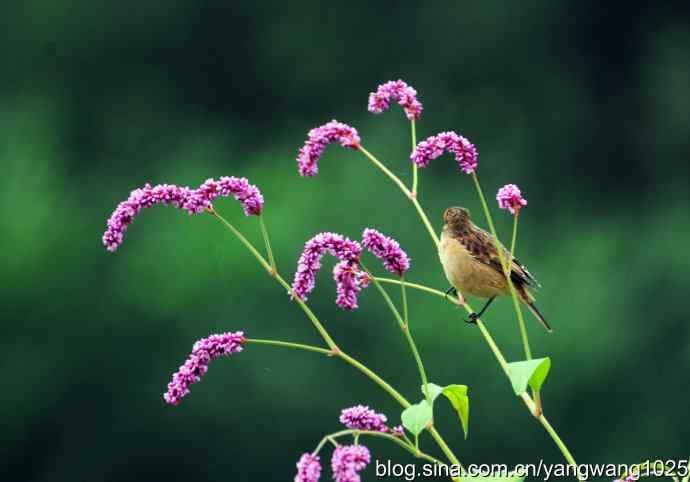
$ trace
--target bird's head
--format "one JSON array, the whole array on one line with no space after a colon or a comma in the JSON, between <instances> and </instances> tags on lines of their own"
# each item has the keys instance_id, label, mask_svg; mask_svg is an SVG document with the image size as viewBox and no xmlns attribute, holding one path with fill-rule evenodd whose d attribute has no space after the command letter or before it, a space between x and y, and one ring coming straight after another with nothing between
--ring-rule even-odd
<instances>
[{"instance_id":1,"label":"bird's head","mask_svg":"<svg viewBox=\"0 0 690 482\"><path fill-rule=\"evenodd\" d=\"M464 225L469 222L470 218L470 213L468 209L461 207L450 207L444 211L443 218L445 223L454 226L460 226Z\"/></svg>"}]
</instances>

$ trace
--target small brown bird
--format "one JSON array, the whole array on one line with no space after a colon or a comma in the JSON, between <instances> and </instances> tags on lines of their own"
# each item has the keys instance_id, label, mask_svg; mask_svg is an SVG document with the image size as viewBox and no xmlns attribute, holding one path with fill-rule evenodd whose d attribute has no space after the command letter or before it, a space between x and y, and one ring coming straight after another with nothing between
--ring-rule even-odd
<instances>
[{"instance_id":1,"label":"small brown bird","mask_svg":"<svg viewBox=\"0 0 690 482\"><path fill-rule=\"evenodd\" d=\"M443 217L445 223L443 229L439 246L439 256L446 276L451 285L447 293L460 291L482 298L489 298L480 313L471 313L469 322L475 322L485 311L497 296L510 295L510 289L502 267L498 251L491 235L474 224L470 218L470 213L466 208L452 207L445 210ZM515 258L510 259L510 254L501 244L505 261L510 260L510 276L518 297L544 326L548 332L552 332L551 327L534 304L534 298L527 288L540 286L525 267Z\"/></svg>"}]
</instances>

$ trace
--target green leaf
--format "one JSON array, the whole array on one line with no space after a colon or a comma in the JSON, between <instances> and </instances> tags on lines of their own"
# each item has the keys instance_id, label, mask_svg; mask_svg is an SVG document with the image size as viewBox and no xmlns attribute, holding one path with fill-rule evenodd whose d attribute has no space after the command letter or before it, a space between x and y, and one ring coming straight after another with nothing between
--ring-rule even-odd
<instances>
[{"instance_id":1,"label":"green leaf","mask_svg":"<svg viewBox=\"0 0 690 482\"><path fill-rule=\"evenodd\" d=\"M402 425L413 434L417 436L426 428L428 423L432 421L433 415L432 407L428 403L426 400L422 400L422 401L407 408L401 414Z\"/></svg>"},{"instance_id":2,"label":"green leaf","mask_svg":"<svg viewBox=\"0 0 690 482\"><path fill-rule=\"evenodd\" d=\"M431 399L432 405L435 400L442 392L444 388L440 386L433 383L428 383L427 386L429 390L429 394ZM426 393L424 389L424 385L421 386L422 393L425 397Z\"/></svg>"},{"instance_id":3,"label":"green leaf","mask_svg":"<svg viewBox=\"0 0 690 482\"><path fill-rule=\"evenodd\" d=\"M544 382L549 372L551 365L551 361L549 357L538 359L509 363L508 370L514 391L518 396L527 390L528 385L538 391Z\"/></svg>"},{"instance_id":4,"label":"green leaf","mask_svg":"<svg viewBox=\"0 0 690 482\"><path fill-rule=\"evenodd\" d=\"M458 414L465 436L465 440L468 436L469 424L469 398L467 394L468 388L466 385L462 385L452 384L454 385L449 385L444 388L442 393L446 396Z\"/></svg>"},{"instance_id":5,"label":"green leaf","mask_svg":"<svg viewBox=\"0 0 690 482\"><path fill-rule=\"evenodd\" d=\"M451 384L444 387L431 383L427 385L429 392L429 394L433 404L437 397L442 393L449 401L458 414L464 433L466 439L468 435L469 425L469 398L467 394L468 388L466 385ZM424 387L422 384L422 391L424 394Z\"/></svg>"}]
</instances>

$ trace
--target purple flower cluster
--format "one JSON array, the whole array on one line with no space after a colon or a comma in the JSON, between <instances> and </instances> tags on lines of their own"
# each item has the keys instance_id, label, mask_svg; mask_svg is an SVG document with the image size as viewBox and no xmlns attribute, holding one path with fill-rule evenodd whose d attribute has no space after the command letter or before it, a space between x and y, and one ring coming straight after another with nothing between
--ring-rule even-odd
<instances>
[{"instance_id":1,"label":"purple flower cluster","mask_svg":"<svg viewBox=\"0 0 690 482\"><path fill-rule=\"evenodd\" d=\"M163 396L166 402L172 405L178 405L182 398L190 392L189 387L200 381L202 377L208 370L208 366L211 361L223 356L227 356L241 351L245 340L243 331L231 333L215 334L196 342L189 357L173 376L172 381L168 384L167 391Z\"/></svg>"},{"instance_id":2,"label":"purple flower cluster","mask_svg":"<svg viewBox=\"0 0 690 482\"><path fill-rule=\"evenodd\" d=\"M358 472L362 471L370 462L371 458L370 453L367 447L362 445L349 445L347 446L340 446L335 449L333 453L331 463L333 474L333 478L335 482L362 482Z\"/></svg>"},{"instance_id":3,"label":"purple flower cluster","mask_svg":"<svg viewBox=\"0 0 690 482\"><path fill-rule=\"evenodd\" d=\"M435 159L447 151L452 152L462 171L467 174L471 174L476 170L478 162L478 153L476 147L466 138L457 134L452 131L440 133L434 136L430 136L425 140L420 142L415 148L410 157L417 166L421 168L426 167L431 160Z\"/></svg>"},{"instance_id":4,"label":"purple flower cluster","mask_svg":"<svg viewBox=\"0 0 690 482\"><path fill-rule=\"evenodd\" d=\"M410 266L410 260L408 256L400 247L398 242L392 238L386 236L374 229L368 228L363 231L362 245L368 249L373 255L382 260L385 268L390 272L402 277Z\"/></svg>"},{"instance_id":5,"label":"purple flower cluster","mask_svg":"<svg viewBox=\"0 0 690 482\"><path fill-rule=\"evenodd\" d=\"M333 272L337 293L336 304L347 310L354 310L358 308L357 294L363 289L369 286L370 279L368 273L364 271L360 271L357 264L346 261L342 261L335 265Z\"/></svg>"},{"instance_id":6,"label":"purple flower cluster","mask_svg":"<svg viewBox=\"0 0 690 482\"><path fill-rule=\"evenodd\" d=\"M349 408L343 409L339 418L340 422L348 428L353 429L382 432L390 431L386 424L388 418L383 414L378 413L366 406L360 404Z\"/></svg>"},{"instance_id":7,"label":"purple flower cluster","mask_svg":"<svg viewBox=\"0 0 690 482\"><path fill-rule=\"evenodd\" d=\"M422 105L417 99L417 91L402 80L400 79L396 81L389 81L379 86L376 92L370 93L368 104L368 111L376 114L381 113L388 109L391 99L398 102L404 108L406 115L409 120L415 120L420 118L423 109Z\"/></svg>"},{"instance_id":8,"label":"purple flower cluster","mask_svg":"<svg viewBox=\"0 0 690 482\"><path fill-rule=\"evenodd\" d=\"M510 213L514 215L523 207L527 205L527 201L522 197L520 189L514 184L507 184L498 190L496 198L501 209L507 209Z\"/></svg>"},{"instance_id":9,"label":"purple flower cluster","mask_svg":"<svg viewBox=\"0 0 690 482\"><path fill-rule=\"evenodd\" d=\"M344 309L352 310L357 308L357 294L360 290L368 285L368 278L365 273L361 273L359 269L359 262L361 254L361 248L360 244L336 233L325 232L317 235L305 243L304 250L299 260L292 287L295 294L302 300L306 300L309 293L314 289L316 276L321 266L321 259L326 252L338 258L341 262L334 267L334 278L336 282L338 295L336 303Z\"/></svg>"},{"instance_id":10,"label":"purple flower cluster","mask_svg":"<svg viewBox=\"0 0 690 482\"><path fill-rule=\"evenodd\" d=\"M136 216L141 210L158 204L169 205L188 211L190 215L199 213L212 206L211 201L220 196L225 197L232 195L241 203L247 216L261 214L264 199L258 188L250 184L246 178L222 177L217 181L210 178L195 190L189 188L166 184L153 186L147 183L144 187L132 191L127 199L119 204L110 217L107 223L107 228L103 236L103 243L109 251L114 252L123 241L125 232Z\"/></svg>"},{"instance_id":11,"label":"purple flower cluster","mask_svg":"<svg viewBox=\"0 0 690 482\"><path fill-rule=\"evenodd\" d=\"M308 134L308 138L303 146L299 151L297 158L299 173L302 176L315 176L318 172L318 166L317 164L327 145L334 142L339 142L341 146L354 149L357 149L361 141L356 129L352 127L334 120L311 130Z\"/></svg>"},{"instance_id":12,"label":"purple flower cluster","mask_svg":"<svg viewBox=\"0 0 690 482\"><path fill-rule=\"evenodd\" d=\"M319 456L308 453L304 453L297 464L297 473L294 479L294 482L318 482L320 477L322 468L321 467Z\"/></svg>"}]
</instances>

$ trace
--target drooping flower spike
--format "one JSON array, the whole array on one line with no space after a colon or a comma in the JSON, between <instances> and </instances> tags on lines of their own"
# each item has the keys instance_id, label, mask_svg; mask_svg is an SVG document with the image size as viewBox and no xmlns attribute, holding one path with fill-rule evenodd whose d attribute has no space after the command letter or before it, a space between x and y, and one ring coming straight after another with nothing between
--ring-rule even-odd
<instances>
[{"instance_id":1,"label":"drooping flower spike","mask_svg":"<svg viewBox=\"0 0 690 482\"><path fill-rule=\"evenodd\" d=\"M522 197L520 189L514 184L507 184L498 190L496 198L501 209L507 209L510 213L514 215L523 207L527 205L527 200Z\"/></svg>"},{"instance_id":2,"label":"drooping flower spike","mask_svg":"<svg viewBox=\"0 0 690 482\"><path fill-rule=\"evenodd\" d=\"M336 285L337 296L336 301L337 305L347 310L354 310L358 308L357 294L363 289L369 286L370 279L368 273L360 270L358 264L347 261L341 261L334 266L333 274Z\"/></svg>"},{"instance_id":3,"label":"drooping flower spike","mask_svg":"<svg viewBox=\"0 0 690 482\"><path fill-rule=\"evenodd\" d=\"M194 345L191 353L186 361L173 376L167 387L167 391L163 396L166 402L172 405L178 405L182 398L190 392L189 387L193 384L199 382L208 369L210 362L222 356L229 356L242 350L242 346L246 340L242 331L211 335L206 338L198 340Z\"/></svg>"},{"instance_id":4,"label":"drooping flower spike","mask_svg":"<svg viewBox=\"0 0 690 482\"><path fill-rule=\"evenodd\" d=\"M299 260L292 287L295 294L303 300L307 300L307 295L314 289L316 276L321 266L321 259L326 252L338 258L341 262L334 267L334 276L337 286L338 295L336 303L344 309L352 310L357 308L357 293L368 284L368 277L358 269L361 253L361 248L360 244L336 233L325 232L316 235L305 243L304 250Z\"/></svg>"},{"instance_id":5,"label":"drooping flower spike","mask_svg":"<svg viewBox=\"0 0 690 482\"><path fill-rule=\"evenodd\" d=\"M406 253L401 249L398 242L394 239L384 235L375 229L367 228L363 231L362 245L378 258L382 260L385 268L390 272L402 277L410 266L410 259Z\"/></svg>"},{"instance_id":6,"label":"drooping flower spike","mask_svg":"<svg viewBox=\"0 0 690 482\"><path fill-rule=\"evenodd\" d=\"M348 428L352 429L381 432L388 432L389 430L386 424L387 418L384 414L378 413L366 406L360 404L349 408L343 409L340 416L339 421Z\"/></svg>"},{"instance_id":7,"label":"drooping flower spike","mask_svg":"<svg viewBox=\"0 0 690 482\"><path fill-rule=\"evenodd\" d=\"M377 114L381 113L388 109L391 100L397 101L404 109L406 116L409 120L417 120L421 115L423 109L422 105L417 99L417 91L402 80L401 79L394 81L389 81L383 84L379 85L377 91L369 94L368 107L369 112Z\"/></svg>"},{"instance_id":8,"label":"drooping flower spike","mask_svg":"<svg viewBox=\"0 0 690 482\"><path fill-rule=\"evenodd\" d=\"M299 151L297 158L297 162L300 176L315 176L318 172L318 161L325 150L327 145L334 142L338 142L341 146L353 149L357 149L361 141L356 129L348 125L333 120L323 125L315 128L308 133L308 137L304 145Z\"/></svg>"},{"instance_id":9,"label":"drooping flower spike","mask_svg":"<svg viewBox=\"0 0 690 482\"><path fill-rule=\"evenodd\" d=\"M361 478L358 472L363 471L370 462L371 458L369 450L365 445L356 445L338 446L333 453L331 463L333 474L333 478L335 482L361 482Z\"/></svg>"},{"instance_id":10,"label":"drooping flower spike","mask_svg":"<svg viewBox=\"0 0 690 482\"><path fill-rule=\"evenodd\" d=\"M434 136L431 136L417 144L410 157L415 164L421 168L426 167L430 161L440 156L446 151L452 153L458 163L460 168L464 173L469 174L475 172L478 162L478 153L476 147L467 139L452 131L440 133Z\"/></svg>"},{"instance_id":11,"label":"drooping flower spike","mask_svg":"<svg viewBox=\"0 0 690 482\"><path fill-rule=\"evenodd\" d=\"M321 474L321 470L320 457L309 453L304 453L297 464L297 473L294 479L294 482L318 482Z\"/></svg>"},{"instance_id":12,"label":"drooping flower spike","mask_svg":"<svg viewBox=\"0 0 690 482\"><path fill-rule=\"evenodd\" d=\"M246 178L222 177L217 181L210 178L197 189L166 184L153 186L148 183L144 186L131 192L127 200L120 203L109 218L107 224L107 228L102 238L104 244L109 251L114 252L123 241L125 231L141 210L158 204L171 205L177 208L186 210L191 215L200 213L212 206L211 202L218 197L227 197L231 195L241 203L247 216L261 214L263 203L263 196L257 187L249 183Z\"/></svg>"}]
</instances>

